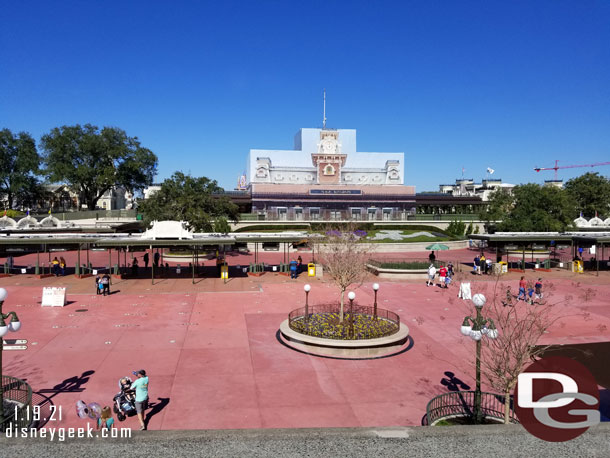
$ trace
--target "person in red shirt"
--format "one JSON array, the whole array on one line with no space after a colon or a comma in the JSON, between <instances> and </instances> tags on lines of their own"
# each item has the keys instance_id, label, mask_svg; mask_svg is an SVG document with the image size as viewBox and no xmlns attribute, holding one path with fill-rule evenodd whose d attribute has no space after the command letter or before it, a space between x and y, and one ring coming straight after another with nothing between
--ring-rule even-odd
<instances>
[{"instance_id":1,"label":"person in red shirt","mask_svg":"<svg viewBox=\"0 0 610 458\"><path fill-rule=\"evenodd\" d=\"M446 289L446 282L447 270L445 266L443 265L442 265L439 270L439 276L440 286L441 288L445 287Z\"/></svg>"},{"instance_id":2,"label":"person in red shirt","mask_svg":"<svg viewBox=\"0 0 610 458\"><path fill-rule=\"evenodd\" d=\"M519 284L519 291L517 299L520 300L526 300L526 295L527 281L526 281L524 276L521 276L521 278Z\"/></svg>"}]
</instances>

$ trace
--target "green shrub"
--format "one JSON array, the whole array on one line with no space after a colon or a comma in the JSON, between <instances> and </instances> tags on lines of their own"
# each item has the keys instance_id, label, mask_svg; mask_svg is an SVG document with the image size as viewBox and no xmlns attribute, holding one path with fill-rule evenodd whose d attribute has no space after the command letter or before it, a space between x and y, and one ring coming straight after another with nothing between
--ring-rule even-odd
<instances>
[{"instance_id":1,"label":"green shrub","mask_svg":"<svg viewBox=\"0 0 610 458\"><path fill-rule=\"evenodd\" d=\"M447 234L448 234L454 237L460 237L464 236L464 233L466 229L465 223L464 222L460 220L454 219L449 224L446 230Z\"/></svg>"}]
</instances>

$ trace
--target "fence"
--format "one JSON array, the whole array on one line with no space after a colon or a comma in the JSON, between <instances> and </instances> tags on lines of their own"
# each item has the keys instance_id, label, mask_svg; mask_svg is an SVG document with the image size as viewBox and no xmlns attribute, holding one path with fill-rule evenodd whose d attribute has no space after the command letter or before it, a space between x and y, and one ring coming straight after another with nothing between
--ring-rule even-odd
<instances>
[{"instance_id":1,"label":"fence","mask_svg":"<svg viewBox=\"0 0 610 458\"><path fill-rule=\"evenodd\" d=\"M2 376L2 388L5 401L11 401L15 404L15 408L5 412L4 420L0 425L0 432L4 432L9 428L24 428L29 426L31 421L32 393L31 387L24 381L10 376Z\"/></svg>"},{"instance_id":2,"label":"fence","mask_svg":"<svg viewBox=\"0 0 610 458\"><path fill-rule=\"evenodd\" d=\"M394 334L400 329L400 318L396 313L383 309L377 308L375 313L374 307L355 305L351 308L347 299L344 305L344 314L343 321L340 321L340 304L325 304L308 306L307 310L303 307L293 310L289 315L289 327L299 333L322 338L344 340L360 340L384 337Z\"/></svg>"},{"instance_id":3,"label":"fence","mask_svg":"<svg viewBox=\"0 0 610 458\"><path fill-rule=\"evenodd\" d=\"M445 393L435 397L427 404L426 411L426 415L423 421L424 425L433 425L440 420L459 417L463 417L474 418L474 409L475 391L458 391ZM481 410L484 418L489 417L504 421L504 396L491 393L481 392ZM511 398L510 417L510 423L519 423L512 406L512 400Z\"/></svg>"},{"instance_id":4,"label":"fence","mask_svg":"<svg viewBox=\"0 0 610 458\"><path fill-rule=\"evenodd\" d=\"M61 221L108 218L137 218L137 210L133 209L129 210L107 210L101 209L99 210L91 210L56 213L52 213L52 216ZM32 215L40 220L50 215L46 213L44 214L38 214Z\"/></svg>"}]
</instances>

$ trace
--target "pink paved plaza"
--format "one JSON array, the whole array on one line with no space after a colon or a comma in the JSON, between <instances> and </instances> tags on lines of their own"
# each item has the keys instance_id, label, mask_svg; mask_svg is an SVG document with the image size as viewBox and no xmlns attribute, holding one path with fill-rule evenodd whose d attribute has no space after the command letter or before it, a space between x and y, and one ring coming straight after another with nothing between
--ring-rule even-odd
<instances>
[{"instance_id":1,"label":"pink paved plaza","mask_svg":"<svg viewBox=\"0 0 610 458\"><path fill-rule=\"evenodd\" d=\"M149 423L149 429L195 429L420 425L429 399L447 390L444 372L449 371L474 388L472 362L474 343L458 332L464 315L472 313L472 304L458 299L456 286L446 290L426 286L424 281L380 281L379 306L399 314L410 329L412 340L406 352L388 358L353 361L315 357L286 348L276 339L279 326L291 310L304 304L303 284L311 282L310 304L337 299L337 289L324 280L302 276L297 280L269 272L263 276L235 278L226 283L218 279L162 279L151 285L150 279L114 280L112 296L95 296L92 278L78 279L73 276L39 279L27 274L0 279L0 285L10 292L3 311L16 311L23 325L21 330L4 338L27 339L27 351L4 351L3 373L27 380L38 396L63 407L63 426L82 426L85 421L76 417L74 406L77 400L111 404L119 378L143 367L150 376L150 401L157 404ZM544 339L549 344L610 341L610 277L607 273L579 275L555 271L542 274L549 289L552 282L556 298L570 297L567 304L557 305L561 318ZM68 306L61 308L40 307L43 286L68 286ZM373 304L372 278L355 291L359 305ZM494 283L487 277L471 277L474 291L491 291ZM461 250L441 254L449 259L469 261L474 252ZM501 280L516 286L518 274L511 273ZM282 253L264 253L268 262L280 260ZM427 258L427 253L410 253L395 257ZM123 426L137 427L137 419L128 417ZM93 253L101 264L105 261L102 253ZM539 277L541 273L527 272L527 278ZM248 263L247 257L230 261Z\"/></svg>"}]
</instances>

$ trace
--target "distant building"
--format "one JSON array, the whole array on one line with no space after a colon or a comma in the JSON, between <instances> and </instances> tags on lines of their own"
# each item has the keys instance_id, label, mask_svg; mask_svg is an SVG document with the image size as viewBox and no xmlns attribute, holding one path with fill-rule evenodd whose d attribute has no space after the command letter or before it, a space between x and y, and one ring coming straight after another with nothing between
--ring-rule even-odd
<instances>
[{"instance_id":1,"label":"distant building","mask_svg":"<svg viewBox=\"0 0 610 458\"><path fill-rule=\"evenodd\" d=\"M122 187L118 186L119 187L114 187L104 193L97 203L98 208L108 210L120 210L133 208L134 202L134 196L131 192Z\"/></svg>"},{"instance_id":2,"label":"distant building","mask_svg":"<svg viewBox=\"0 0 610 458\"><path fill-rule=\"evenodd\" d=\"M545 180L544 185L545 186L553 186L559 188L563 188L564 185L563 180Z\"/></svg>"},{"instance_id":3,"label":"distant building","mask_svg":"<svg viewBox=\"0 0 610 458\"><path fill-rule=\"evenodd\" d=\"M143 193L144 199L146 199L150 198L153 194L161 189L161 185L160 183L156 183L149 186L143 189Z\"/></svg>"},{"instance_id":4,"label":"distant building","mask_svg":"<svg viewBox=\"0 0 610 458\"><path fill-rule=\"evenodd\" d=\"M356 129L327 129L303 128L295 136L294 150L269 150L251 149L248 158L248 186L251 192L252 212L266 215L267 219L308 220L340 220L344 219L365 220L377 220L406 219L407 215L415 212L415 186L404 186L404 153L356 152Z\"/></svg>"},{"instance_id":5,"label":"distant building","mask_svg":"<svg viewBox=\"0 0 610 458\"><path fill-rule=\"evenodd\" d=\"M475 183L473 179L457 179L455 184L441 184L439 187L441 193L447 194L458 197L479 197L484 202L488 201L492 192L501 188L508 190L510 192L516 186L513 184L503 183L500 178L488 179L483 179L481 183Z\"/></svg>"}]
</instances>

